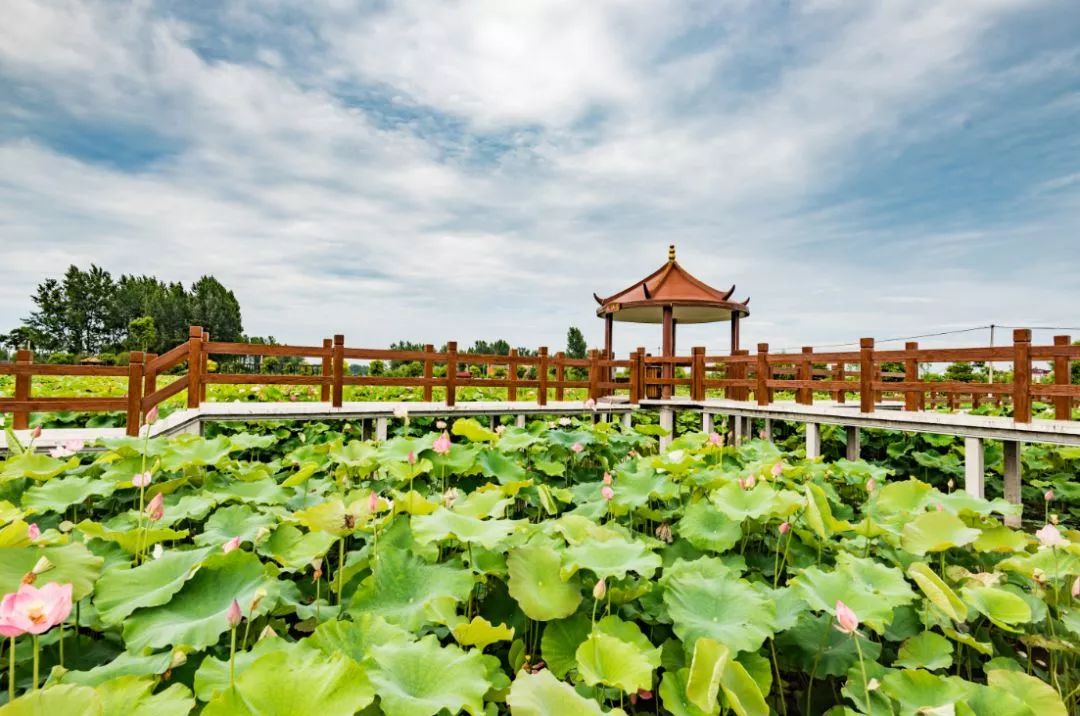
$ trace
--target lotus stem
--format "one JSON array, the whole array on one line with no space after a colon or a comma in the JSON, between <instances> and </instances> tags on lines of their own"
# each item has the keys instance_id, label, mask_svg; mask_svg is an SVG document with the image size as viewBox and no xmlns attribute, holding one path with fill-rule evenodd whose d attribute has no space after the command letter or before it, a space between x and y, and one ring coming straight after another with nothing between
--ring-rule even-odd
<instances>
[{"instance_id":1,"label":"lotus stem","mask_svg":"<svg viewBox=\"0 0 1080 716\"><path fill-rule=\"evenodd\" d=\"M33 643L33 669L32 673L33 677L32 690L37 692L38 688L40 663L40 647L38 635L33 635L32 641Z\"/></svg>"},{"instance_id":2,"label":"lotus stem","mask_svg":"<svg viewBox=\"0 0 1080 716\"><path fill-rule=\"evenodd\" d=\"M344 534L339 540L339 563L337 571L337 588L336 601L338 605L341 605L343 585L343 571L345 559L344 540Z\"/></svg>"},{"instance_id":3,"label":"lotus stem","mask_svg":"<svg viewBox=\"0 0 1080 716\"><path fill-rule=\"evenodd\" d=\"M10 639L9 662L8 704L15 700L15 659L16 637L12 636Z\"/></svg>"},{"instance_id":4,"label":"lotus stem","mask_svg":"<svg viewBox=\"0 0 1080 716\"><path fill-rule=\"evenodd\" d=\"M230 662L229 666L230 676L230 688L235 690L235 662L236 640L236 628L232 627L230 631L231 632L230 655Z\"/></svg>"},{"instance_id":5,"label":"lotus stem","mask_svg":"<svg viewBox=\"0 0 1080 716\"><path fill-rule=\"evenodd\" d=\"M857 631L851 634L856 647L859 660L861 673L864 685L864 695L867 711L869 716L873 716L873 708L870 699L870 692L864 660L859 641Z\"/></svg>"}]
</instances>

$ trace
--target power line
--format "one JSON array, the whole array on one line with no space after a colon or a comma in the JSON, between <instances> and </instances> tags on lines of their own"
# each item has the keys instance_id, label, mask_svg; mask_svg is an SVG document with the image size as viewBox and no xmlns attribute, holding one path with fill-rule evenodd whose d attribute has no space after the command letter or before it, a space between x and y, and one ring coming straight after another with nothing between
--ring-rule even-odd
<instances>
[{"instance_id":1,"label":"power line","mask_svg":"<svg viewBox=\"0 0 1080 716\"><path fill-rule=\"evenodd\" d=\"M949 330L903 337L883 339L875 339L875 344L913 340L923 338L928 338L967 333L998 328L1005 329L1013 329L1026 328L1031 330L1080 331L1080 327L1056 326L1016 326L997 324L989 324L966 328ZM859 341L852 342L814 345L813 348L834 348L860 346ZM795 347L786 347L779 350L781 352L800 350L801 346Z\"/></svg>"}]
</instances>

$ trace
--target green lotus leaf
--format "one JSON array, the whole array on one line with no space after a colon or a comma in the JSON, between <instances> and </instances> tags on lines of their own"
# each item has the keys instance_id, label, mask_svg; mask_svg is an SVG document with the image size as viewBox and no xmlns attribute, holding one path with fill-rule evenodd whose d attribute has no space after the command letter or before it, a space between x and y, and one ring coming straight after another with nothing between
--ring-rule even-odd
<instances>
[{"instance_id":1,"label":"green lotus leaf","mask_svg":"<svg viewBox=\"0 0 1080 716\"><path fill-rule=\"evenodd\" d=\"M256 616L266 613L276 601L277 586L257 557L249 552L237 550L228 554L212 556L205 561L203 567L165 604L138 610L125 620L123 631L126 649L131 652L177 645L185 645L197 649L204 649L217 643L222 634L228 631L226 612L234 598L241 604L245 617L249 619L249 608L258 589L265 589L270 595L261 600L255 612Z\"/></svg>"},{"instance_id":2,"label":"green lotus leaf","mask_svg":"<svg viewBox=\"0 0 1080 716\"><path fill-rule=\"evenodd\" d=\"M302 486L319 470L320 466L317 462L305 462L300 465L296 471L283 481L280 486L288 488Z\"/></svg>"},{"instance_id":3,"label":"green lotus leaf","mask_svg":"<svg viewBox=\"0 0 1080 716\"><path fill-rule=\"evenodd\" d=\"M493 485L489 485L490 490L482 487L470 493L462 499L454 503L452 512L468 517L479 519L504 517L509 506L513 504L513 498L508 496L500 489Z\"/></svg>"},{"instance_id":4,"label":"green lotus leaf","mask_svg":"<svg viewBox=\"0 0 1080 716\"><path fill-rule=\"evenodd\" d=\"M160 676L172 667L174 655L170 650L146 655L133 655L123 651L109 662L84 671L66 671L61 674L54 672L49 678L48 684L58 683L97 686L124 676Z\"/></svg>"},{"instance_id":5,"label":"green lotus leaf","mask_svg":"<svg viewBox=\"0 0 1080 716\"><path fill-rule=\"evenodd\" d=\"M884 484L878 491L874 500L875 510L882 514L895 513L905 515L912 514L924 509L936 491L928 484L915 479L911 479L904 481L891 481Z\"/></svg>"},{"instance_id":6,"label":"green lotus leaf","mask_svg":"<svg viewBox=\"0 0 1080 716\"><path fill-rule=\"evenodd\" d=\"M524 428L512 427L507 427L500 436L498 443L500 449L510 452L523 450L542 441L542 439L534 435Z\"/></svg>"},{"instance_id":7,"label":"green lotus leaf","mask_svg":"<svg viewBox=\"0 0 1080 716\"><path fill-rule=\"evenodd\" d=\"M417 630L430 621L430 610L439 602L457 603L466 599L473 586L473 576L462 568L444 564L429 564L404 549L381 549L378 565L372 574L366 577L353 595L348 611L356 617L369 613L381 616L391 623L413 631Z\"/></svg>"},{"instance_id":8,"label":"green lotus leaf","mask_svg":"<svg viewBox=\"0 0 1080 716\"><path fill-rule=\"evenodd\" d=\"M881 644L865 637L861 631L854 635L845 634L836 629L834 620L831 616L807 613L801 618L796 626L776 636L776 647L782 663L806 673L814 673L818 676L843 676L854 666L858 666L858 653L853 639L857 639L866 661L875 661L881 652Z\"/></svg>"},{"instance_id":9,"label":"green lotus leaf","mask_svg":"<svg viewBox=\"0 0 1080 716\"><path fill-rule=\"evenodd\" d=\"M1046 579L1055 580L1069 579L1080 573L1080 557L1070 549L1040 549L1033 553L1010 557L998 563L997 568L1004 571L1013 572L1029 578L1033 577L1037 569L1043 574Z\"/></svg>"},{"instance_id":10,"label":"green lotus leaf","mask_svg":"<svg viewBox=\"0 0 1080 716\"><path fill-rule=\"evenodd\" d=\"M835 570L826 572L815 566L805 569L790 582L794 590L806 601L810 608L834 614L837 601L842 601L853 610L860 620L879 633L883 633L897 607L913 602L917 598L899 569L883 565L871 559L853 557L850 553L842 553L838 556Z\"/></svg>"},{"instance_id":11,"label":"green lotus leaf","mask_svg":"<svg viewBox=\"0 0 1080 716\"><path fill-rule=\"evenodd\" d=\"M232 447L228 438L224 436L208 439L191 436L181 436L170 441L168 448L161 457L161 469L172 472L191 467L217 466L227 460Z\"/></svg>"},{"instance_id":12,"label":"green lotus leaf","mask_svg":"<svg viewBox=\"0 0 1080 716\"><path fill-rule=\"evenodd\" d=\"M952 659L953 647L951 641L936 633L927 631L903 641L900 647L894 665L901 668L923 668L931 671L946 668L952 665Z\"/></svg>"},{"instance_id":13,"label":"green lotus leaf","mask_svg":"<svg viewBox=\"0 0 1080 716\"><path fill-rule=\"evenodd\" d=\"M26 478L37 481L44 481L49 480L66 471L71 470L79 466L80 460L77 455L65 460L56 459L44 453L29 452L10 457L2 463L3 468L0 472L0 483L11 480Z\"/></svg>"},{"instance_id":14,"label":"green lotus leaf","mask_svg":"<svg viewBox=\"0 0 1080 716\"><path fill-rule=\"evenodd\" d=\"M157 683L156 679L133 676L123 676L102 684L95 689L101 699L105 716L113 715L120 716L187 716L195 706L195 701L189 689L178 682L157 693L153 693Z\"/></svg>"},{"instance_id":15,"label":"green lotus leaf","mask_svg":"<svg viewBox=\"0 0 1080 716\"><path fill-rule=\"evenodd\" d=\"M611 539L574 545L565 549L564 566L561 573L566 578L583 569L591 571L599 578L613 578L624 579L628 572L634 572L649 579L662 564L661 557L649 550L643 542L621 537L615 537Z\"/></svg>"},{"instance_id":16,"label":"green lotus leaf","mask_svg":"<svg viewBox=\"0 0 1080 716\"><path fill-rule=\"evenodd\" d=\"M876 662L864 660L861 664L857 663L849 669L841 693L852 701L857 708L850 714L886 714L895 715L895 709L891 700L879 687L880 681L889 670ZM866 701L869 691L869 703Z\"/></svg>"},{"instance_id":17,"label":"green lotus leaf","mask_svg":"<svg viewBox=\"0 0 1080 716\"><path fill-rule=\"evenodd\" d=\"M424 544L446 540L452 538L464 543L476 544L491 550L503 548L514 534L518 532L527 524L527 520L489 519L480 519L453 512L440 506L435 512L429 515L414 517L411 522L413 534L418 543Z\"/></svg>"},{"instance_id":18,"label":"green lotus leaf","mask_svg":"<svg viewBox=\"0 0 1080 716\"><path fill-rule=\"evenodd\" d=\"M748 519L759 519L771 514L776 503L777 490L767 483L763 482L757 482L752 489L746 490L742 488L735 482L731 481L711 493L710 500L718 511L729 519L738 522Z\"/></svg>"},{"instance_id":19,"label":"green lotus leaf","mask_svg":"<svg viewBox=\"0 0 1080 716\"><path fill-rule=\"evenodd\" d=\"M479 651L465 651L454 645L443 647L433 634L416 642L373 647L373 657L377 666L369 674L384 712L402 716L434 716L444 709L451 713L457 713L463 710L475 716L484 712L484 696L491 685L486 676L487 667Z\"/></svg>"},{"instance_id":20,"label":"green lotus leaf","mask_svg":"<svg viewBox=\"0 0 1080 716\"><path fill-rule=\"evenodd\" d=\"M494 625L482 616L476 616L469 622L464 622L452 628L452 634L455 640L462 646L473 646L481 650L492 643L513 640L515 629L504 624Z\"/></svg>"},{"instance_id":21,"label":"green lotus leaf","mask_svg":"<svg viewBox=\"0 0 1080 716\"><path fill-rule=\"evenodd\" d=\"M512 716L601 716L605 713L596 701L582 697L568 684L558 680L547 669L534 674L519 672L510 689L507 700Z\"/></svg>"},{"instance_id":22,"label":"green lotus leaf","mask_svg":"<svg viewBox=\"0 0 1080 716\"><path fill-rule=\"evenodd\" d=\"M826 539L834 533L850 530L851 526L849 522L835 518L832 512L826 493L819 485L807 482L804 486L804 493L806 509L804 515L805 520L818 536L822 539Z\"/></svg>"},{"instance_id":23,"label":"green lotus leaf","mask_svg":"<svg viewBox=\"0 0 1080 716\"><path fill-rule=\"evenodd\" d=\"M81 504L91 497L106 497L112 494L116 488L115 484L88 476L86 477L69 477L53 479L30 488L24 494L22 500L23 508L39 513L50 512L62 512L72 505Z\"/></svg>"},{"instance_id":24,"label":"green lotus leaf","mask_svg":"<svg viewBox=\"0 0 1080 716\"><path fill-rule=\"evenodd\" d=\"M361 477L368 475L379 466L377 449L372 443L353 440L343 444L337 443L330 445L328 455L332 463L343 465L349 469L351 474Z\"/></svg>"},{"instance_id":25,"label":"green lotus leaf","mask_svg":"<svg viewBox=\"0 0 1080 716\"><path fill-rule=\"evenodd\" d=\"M960 518L950 512L937 510L924 513L904 525L901 542L903 548L912 554L923 555L929 552L939 552L951 548L969 544L981 535L981 530L967 527Z\"/></svg>"},{"instance_id":26,"label":"green lotus leaf","mask_svg":"<svg viewBox=\"0 0 1080 716\"><path fill-rule=\"evenodd\" d=\"M967 607L960 598L926 563L916 562L909 566L908 574L916 583L932 604L953 621L962 622L967 619Z\"/></svg>"},{"instance_id":27,"label":"green lotus leaf","mask_svg":"<svg viewBox=\"0 0 1080 716\"><path fill-rule=\"evenodd\" d=\"M165 604L178 592L211 552L211 547L192 550L168 550L159 558L134 567L124 564L111 567L103 573L97 583L94 602L101 620L106 625L117 625L137 609Z\"/></svg>"},{"instance_id":28,"label":"green lotus leaf","mask_svg":"<svg viewBox=\"0 0 1080 716\"><path fill-rule=\"evenodd\" d=\"M205 493L221 502L240 502L249 504L276 505L286 503L293 491L282 487L272 479L247 482L233 481L224 485L220 485L207 489Z\"/></svg>"},{"instance_id":29,"label":"green lotus leaf","mask_svg":"<svg viewBox=\"0 0 1080 716\"><path fill-rule=\"evenodd\" d=\"M992 587L965 587L961 589L961 597L968 605L991 620L994 624L1002 628L1032 621L1032 612L1027 602L1019 596L1003 589Z\"/></svg>"},{"instance_id":30,"label":"green lotus leaf","mask_svg":"<svg viewBox=\"0 0 1080 716\"><path fill-rule=\"evenodd\" d=\"M972 692L963 704L958 704L956 713L962 716L978 716L984 714L993 714L993 716L1039 716L1043 713L1053 714L1053 710L1045 711L1037 711L1025 704L1021 698L1000 688L975 684ZM988 674L990 669L985 669Z\"/></svg>"},{"instance_id":31,"label":"green lotus leaf","mask_svg":"<svg viewBox=\"0 0 1080 716\"><path fill-rule=\"evenodd\" d=\"M144 551L156 544L167 541L174 541L182 539L188 536L188 530L175 530L170 528L150 526L144 529L111 529L99 523L88 520L83 520L74 527L88 537L114 543L129 554L135 554L140 551Z\"/></svg>"},{"instance_id":32,"label":"green lotus leaf","mask_svg":"<svg viewBox=\"0 0 1080 716\"><path fill-rule=\"evenodd\" d=\"M509 575L508 585L510 594L529 618L539 621L547 621L564 618L574 613L582 599L580 583L576 576L564 581L560 574L561 560L559 553L551 547L539 542L514 549L510 553L507 560Z\"/></svg>"},{"instance_id":33,"label":"green lotus leaf","mask_svg":"<svg viewBox=\"0 0 1080 716\"><path fill-rule=\"evenodd\" d=\"M636 472L621 470L615 483L615 496L612 503L620 508L620 514L638 509L647 505L651 499L658 499L664 501L679 498L679 487L665 474L649 469Z\"/></svg>"},{"instance_id":34,"label":"green lotus leaf","mask_svg":"<svg viewBox=\"0 0 1080 716\"><path fill-rule=\"evenodd\" d=\"M494 448L483 448L477 453L476 464L483 475L497 480L502 484L526 479L527 474L523 467L512 457Z\"/></svg>"},{"instance_id":35,"label":"green lotus leaf","mask_svg":"<svg viewBox=\"0 0 1080 716\"><path fill-rule=\"evenodd\" d=\"M72 542L65 545L43 547L0 547L0 595L17 591L24 578L43 556L52 563L53 568L39 575L35 583L39 587L50 582L73 584L73 597L78 601L92 592L104 559L91 553L82 543Z\"/></svg>"},{"instance_id":36,"label":"green lotus leaf","mask_svg":"<svg viewBox=\"0 0 1080 716\"><path fill-rule=\"evenodd\" d=\"M335 497L307 509L296 512L294 516L299 523L310 530L325 532L339 537L351 534L369 517L366 507L359 502L355 502L347 506L340 498Z\"/></svg>"},{"instance_id":37,"label":"green lotus leaf","mask_svg":"<svg viewBox=\"0 0 1080 716\"><path fill-rule=\"evenodd\" d=\"M319 651L300 647L274 650L258 659L237 676L235 688L222 690L210 701L202 712L203 716L292 716L296 714L318 714L322 716L351 716L374 701L374 691L365 670L354 661L343 655L328 656Z\"/></svg>"},{"instance_id":38,"label":"green lotus leaf","mask_svg":"<svg viewBox=\"0 0 1080 716\"><path fill-rule=\"evenodd\" d=\"M760 687L742 664L735 660L728 660L725 666L721 682L721 687L726 705L739 716L769 716L770 711Z\"/></svg>"},{"instance_id":39,"label":"green lotus leaf","mask_svg":"<svg viewBox=\"0 0 1080 716\"><path fill-rule=\"evenodd\" d=\"M730 658L730 652L728 648L712 639L700 638L695 643L685 686L686 698L703 712L712 713L718 709L718 696L724 671Z\"/></svg>"},{"instance_id":40,"label":"green lotus leaf","mask_svg":"<svg viewBox=\"0 0 1080 716\"><path fill-rule=\"evenodd\" d=\"M713 716L719 713L719 707L706 711L701 709L690 700L688 695L689 675L689 668L683 668L676 670L666 670L662 678L658 693L664 708L664 712L673 716Z\"/></svg>"},{"instance_id":41,"label":"green lotus leaf","mask_svg":"<svg viewBox=\"0 0 1080 716\"><path fill-rule=\"evenodd\" d=\"M983 530L977 539L973 542L973 547L980 552L997 552L1012 553L1025 551L1027 544L1027 539L1023 533L1004 526L1000 526Z\"/></svg>"},{"instance_id":42,"label":"green lotus leaf","mask_svg":"<svg viewBox=\"0 0 1080 716\"><path fill-rule=\"evenodd\" d=\"M23 514L22 510L6 500L0 500L0 524L5 524L20 518Z\"/></svg>"},{"instance_id":43,"label":"green lotus leaf","mask_svg":"<svg viewBox=\"0 0 1080 716\"><path fill-rule=\"evenodd\" d=\"M269 515L256 511L245 505L231 505L216 510L205 523L201 532L194 540L197 545L212 545L219 546L236 537L240 538L241 542L253 542L260 531L268 529L277 522Z\"/></svg>"},{"instance_id":44,"label":"green lotus leaf","mask_svg":"<svg viewBox=\"0 0 1080 716\"><path fill-rule=\"evenodd\" d=\"M910 670L906 669L887 673L881 680L883 692L899 703L901 714L917 714L926 713L931 709L951 706L966 700L974 691L975 685L957 677L942 677L920 669Z\"/></svg>"},{"instance_id":45,"label":"green lotus leaf","mask_svg":"<svg viewBox=\"0 0 1080 716\"><path fill-rule=\"evenodd\" d=\"M1067 710L1056 690L1044 681L1025 673L1000 669L987 671L987 681L989 686L1007 693L1019 699L1037 716L1066 716Z\"/></svg>"},{"instance_id":46,"label":"green lotus leaf","mask_svg":"<svg viewBox=\"0 0 1080 716\"><path fill-rule=\"evenodd\" d=\"M265 449L270 447L275 443L276 439L273 435L257 434L244 432L234 434L229 436L230 445L232 450L237 452L258 449Z\"/></svg>"},{"instance_id":47,"label":"green lotus leaf","mask_svg":"<svg viewBox=\"0 0 1080 716\"><path fill-rule=\"evenodd\" d=\"M664 585L663 600L673 621L675 633L686 643L692 643L702 637L715 639L733 651L756 651L775 630L775 606L748 582L737 577L719 559L703 558L693 562L679 561L660 579Z\"/></svg>"},{"instance_id":48,"label":"green lotus leaf","mask_svg":"<svg viewBox=\"0 0 1080 716\"><path fill-rule=\"evenodd\" d=\"M614 616L609 616L597 623L588 637L577 649L575 656L579 673L588 685L602 684L620 689L627 693L635 693L640 689L650 690L652 682L652 672L660 666L661 650L650 643L635 623L624 621Z\"/></svg>"},{"instance_id":49,"label":"green lotus leaf","mask_svg":"<svg viewBox=\"0 0 1080 716\"><path fill-rule=\"evenodd\" d=\"M993 644L986 642L981 642L976 639L970 634L958 632L954 629L946 627L941 630L945 636L952 640L965 645L982 654L988 656L992 656L994 652Z\"/></svg>"},{"instance_id":50,"label":"green lotus leaf","mask_svg":"<svg viewBox=\"0 0 1080 716\"><path fill-rule=\"evenodd\" d=\"M267 539L256 546L256 551L260 554L271 558L285 569L291 571L304 571L314 559L325 556L337 539L333 534L319 531L305 532L290 524L283 524L273 531Z\"/></svg>"},{"instance_id":51,"label":"green lotus leaf","mask_svg":"<svg viewBox=\"0 0 1080 716\"><path fill-rule=\"evenodd\" d=\"M207 702L230 687L230 664L227 652L221 659L211 655L201 661L194 677L194 690L199 700ZM279 637L269 637L258 640L250 650L238 649L235 656L234 668L237 675L241 674L257 660L272 652L293 648L293 644ZM308 646L309 642L305 640L304 645Z\"/></svg>"},{"instance_id":52,"label":"green lotus leaf","mask_svg":"<svg viewBox=\"0 0 1080 716\"><path fill-rule=\"evenodd\" d=\"M548 622L544 628L541 644L541 653L548 668L559 678L564 678L570 670L576 668L576 650L591 632L592 625L589 618L583 614L577 614L568 618Z\"/></svg>"},{"instance_id":53,"label":"green lotus leaf","mask_svg":"<svg viewBox=\"0 0 1080 716\"><path fill-rule=\"evenodd\" d=\"M105 716L101 697L91 687L76 685L60 685L28 693L1 707L0 716L57 716L76 713L80 716Z\"/></svg>"},{"instance_id":54,"label":"green lotus leaf","mask_svg":"<svg viewBox=\"0 0 1080 716\"><path fill-rule=\"evenodd\" d=\"M683 510L683 515L676 526L677 533L699 549L708 551L725 552L735 546L743 536L740 522L728 518L708 502L700 501L692 503Z\"/></svg>"},{"instance_id":55,"label":"green lotus leaf","mask_svg":"<svg viewBox=\"0 0 1080 716\"><path fill-rule=\"evenodd\" d=\"M454 421L450 432L454 435L464 437L471 442L494 442L499 439L499 435L493 431L484 427L474 418L460 418Z\"/></svg>"},{"instance_id":56,"label":"green lotus leaf","mask_svg":"<svg viewBox=\"0 0 1080 716\"><path fill-rule=\"evenodd\" d=\"M371 666L371 651L373 646L395 643L403 644L411 640L410 632L391 624L376 614L365 614L355 621L334 620L321 623L305 643L318 649L327 654L343 653L364 666Z\"/></svg>"}]
</instances>

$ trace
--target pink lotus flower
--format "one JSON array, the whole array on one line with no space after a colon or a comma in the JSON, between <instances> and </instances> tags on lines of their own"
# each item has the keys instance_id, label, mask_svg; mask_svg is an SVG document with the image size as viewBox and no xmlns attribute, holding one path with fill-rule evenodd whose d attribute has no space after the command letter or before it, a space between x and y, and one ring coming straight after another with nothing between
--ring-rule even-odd
<instances>
[{"instance_id":1,"label":"pink lotus flower","mask_svg":"<svg viewBox=\"0 0 1080 716\"><path fill-rule=\"evenodd\" d=\"M580 453L584 450L584 446L581 443L577 442L571 446L571 450L576 453Z\"/></svg>"},{"instance_id":2,"label":"pink lotus flower","mask_svg":"<svg viewBox=\"0 0 1080 716\"><path fill-rule=\"evenodd\" d=\"M500 424L495 427L495 433L499 435L502 435L505 431L507 426Z\"/></svg>"},{"instance_id":3,"label":"pink lotus flower","mask_svg":"<svg viewBox=\"0 0 1080 716\"><path fill-rule=\"evenodd\" d=\"M298 396L294 394L290 394L289 399L289 400L294 402L298 400Z\"/></svg>"},{"instance_id":4,"label":"pink lotus flower","mask_svg":"<svg viewBox=\"0 0 1080 716\"><path fill-rule=\"evenodd\" d=\"M1047 502L1051 502L1055 499L1055 494L1053 490L1049 488L1044 494L1044 500Z\"/></svg>"},{"instance_id":5,"label":"pink lotus flower","mask_svg":"<svg viewBox=\"0 0 1080 716\"><path fill-rule=\"evenodd\" d=\"M777 462L772 466L771 471L771 475L775 477L782 475L783 471L783 462Z\"/></svg>"},{"instance_id":6,"label":"pink lotus flower","mask_svg":"<svg viewBox=\"0 0 1080 716\"><path fill-rule=\"evenodd\" d=\"M233 599L226 612L226 616L229 627L234 629L239 625L243 617L240 605L236 599Z\"/></svg>"},{"instance_id":7,"label":"pink lotus flower","mask_svg":"<svg viewBox=\"0 0 1080 716\"><path fill-rule=\"evenodd\" d=\"M151 521L157 521L163 518L164 514L164 500L163 493L157 493L150 501L146 507L146 514Z\"/></svg>"},{"instance_id":8,"label":"pink lotus flower","mask_svg":"<svg viewBox=\"0 0 1080 716\"><path fill-rule=\"evenodd\" d=\"M147 425L151 425L156 422L159 416L159 411L158 406L155 405L146 413L145 418L145 422Z\"/></svg>"},{"instance_id":9,"label":"pink lotus flower","mask_svg":"<svg viewBox=\"0 0 1080 716\"><path fill-rule=\"evenodd\" d=\"M858 628L859 624L859 620L854 611L841 601L838 600L835 608L837 623L836 628L840 631L847 634L854 634Z\"/></svg>"},{"instance_id":10,"label":"pink lotus flower","mask_svg":"<svg viewBox=\"0 0 1080 716\"><path fill-rule=\"evenodd\" d=\"M791 529L791 526L789 522L786 521L780 524L778 529L781 535L785 535L789 533Z\"/></svg>"},{"instance_id":11,"label":"pink lotus flower","mask_svg":"<svg viewBox=\"0 0 1080 716\"><path fill-rule=\"evenodd\" d=\"M874 478L870 478L866 484L866 489L868 493L873 493L876 489L876 481Z\"/></svg>"},{"instance_id":12,"label":"pink lotus flower","mask_svg":"<svg viewBox=\"0 0 1080 716\"><path fill-rule=\"evenodd\" d=\"M606 580L602 578L594 585L593 591L593 595L596 600L602 600L606 594L607 590L606 584Z\"/></svg>"},{"instance_id":13,"label":"pink lotus flower","mask_svg":"<svg viewBox=\"0 0 1080 716\"><path fill-rule=\"evenodd\" d=\"M152 473L148 471L143 473L137 473L132 476L132 484L136 487L146 487L152 482Z\"/></svg>"},{"instance_id":14,"label":"pink lotus flower","mask_svg":"<svg viewBox=\"0 0 1080 716\"><path fill-rule=\"evenodd\" d=\"M39 526L35 523L30 523L27 528L27 538L31 541L36 541L40 538L41 532Z\"/></svg>"},{"instance_id":15,"label":"pink lotus flower","mask_svg":"<svg viewBox=\"0 0 1080 716\"><path fill-rule=\"evenodd\" d=\"M596 409L596 402L593 398L588 398L584 403L584 407L588 410L595 411Z\"/></svg>"},{"instance_id":16,"label":"pink lotus flower","mask_svg":"<svg viewBox=\"0 0 1080 716\"><path fill-rule=\"evenodd\" d=\"M443 499L444 504L449 510L455 503L459 496L459 491L454 487L450 487L444 492Z\"/></svg>"},{"instance_id":17,"label":"pink lotus flower","mask_svg":"<svg viewBox=\"0 0 1080 716\"><path fill-rule=\"evenodd\" d=\"M241 540L239 536L235 536L223 544L222 547L223 552L227 554L239 548L241 544Z\"/></svg>"},{"instance_id":18,"label":"pink lotus flower","mask_svg":"<svg viewBox=\"0 0 1080 716\"><path fill-rule=\"evenodd\" d=\"M1054 547L1067 546L1070 542L1065 539L1054 525L1047 524L1034 534L1038 539L1043 547Z\"/></svg>"},{"instance_id":19,"label":"pink lotus flower","mask_svg":"<svg viewBox=\"0 0 1080 716\"><path fill-rule=\"evenodd\" d=\"M27 633L37 635L43 634L54 626L63 622L69 615L72 609L72 583L61 585L51 581L40 589L29 584L22 584L16 592L5 595L0 605L0 633L10 638Z\"/></svg>"},{"instance_id":20,"label":"pink lotus flower","mask_svg":"<svg viewBox=\"0 0 1080 716\"><path fill-rule=\"evenodd\" d=\"M449 454L451 447L451 442L448 434L445 430L434 442L432 448L437 454L444 455Z\"/></svg>"},{"instance_id":21,"label":"pink lotus flower","mask_svg":"<svg viewBox=\"0 0 1080 716\"><path fill-rule=\"evenodd\" d=\"M613 499L615 495L614 491L611 486L605 485L601 488L601 494L604 500L609 501Z\"/></svg>"},{"instance_id":22,"label":"pink lotus flower","mask_svg":"<svg viewBox=\"0 0 1080 716\"><path fill-rule=\"evenodd\" d=\"M41 437L42 433L42 429L40 425L34 427L31 433L31 438L35 440Z\"/></svg>"},{"instance_id":23,"label":"pink lotus flower","mask_svg":"<svg viewBox=\"0 0 1080 716\"><path fill-rule=\"evenodd\" d=\"M416 456L414 451L410 451L407 456L406 460L409 465L416 465Z\"/></svg>"},{"instance_id":24,"label":"pink lotus flower","mask_svg":"<svg viewBox=\"0 0 1080 716\"><path fill-rule=\"evenodd\" d=\"M603 478L602 480L604 485L613 485L613 479L610 473L605 471L603 474Z\"/></svg>"},{"instance_id":25,"label":"pink lotus flower","mask_svg":"<svg viewBox=\"0 0 1080 716\"><path fill-rule=\"evenodd\" d=\"M85 445L84 441L76 439L66 440L57 445L49 454L53 457L59 459L72 456L84 449Z\"/></svg>"},{"instance_id":26,"label":"pink lotus flower","mask_svg":"<svg viewBox=\"0 0 1080 716\"><path fill-rule=\"evenodd\" d=\"M713 446L722 446L724 441L723 436L719 433L714 431L709 434L708 442Z\"/></svg>"},{"instance_id":27,"label":"pink lotus flower","mask_svg":"<svg viewBox=\"0 0 1080 716\"><path fill-rule=\"evenodd\" d=\"M440 419L436 421L435 425L436 429L440 430L444 430L447 428L447 424L445 420Z\"/></svg>"},{"instance_id":28,"label":"pink lotus flower","mask_svg":"<svg viewBox=\"0 0 1080 716\"><path fill-rule=\"evenodd\" d=\"M372 513L378 511L379 503L379 498L377 492L371 492L368 499L368 511Z\"/></svg>"}]
</instances>

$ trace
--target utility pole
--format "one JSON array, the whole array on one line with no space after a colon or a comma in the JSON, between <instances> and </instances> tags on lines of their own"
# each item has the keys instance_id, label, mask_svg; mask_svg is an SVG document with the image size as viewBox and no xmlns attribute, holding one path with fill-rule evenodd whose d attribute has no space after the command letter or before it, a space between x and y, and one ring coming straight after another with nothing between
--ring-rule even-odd
<instances>
[{"instance_id":1,"label":"utility pole","mask_svg":"<svg viewBox=\"0 0 1080 716\"><path fill-rule=\"evenodd\" d=\"M993 384L994 380L994 364L992 360L991 360L988 367L989 369L988 375L989 379L989 383ZM995 324L990 324L990 346L992 350L994 346L995 328Z\"/></svg>"}]
</instances>

